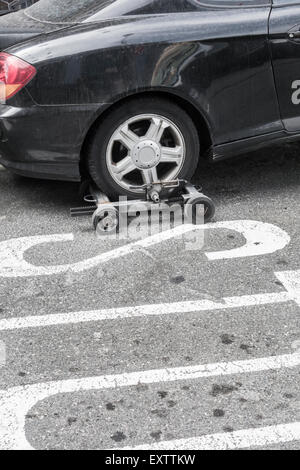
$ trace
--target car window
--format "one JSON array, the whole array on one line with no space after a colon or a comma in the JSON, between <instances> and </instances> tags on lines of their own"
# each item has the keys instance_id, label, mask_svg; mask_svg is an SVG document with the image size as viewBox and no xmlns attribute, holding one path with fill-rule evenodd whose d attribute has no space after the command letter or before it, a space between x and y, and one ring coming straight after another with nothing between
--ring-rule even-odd
<instances>
[{"instance_id":1,"label":"car window","mask_svg":"<svg viewBox=\"0 0 300 470\"><path fill-rule=\"evenodd\" d=\"M62 23L63 22L79 22L87 16L100 10L101 9L114 2L116 0L39 0L37 3L27 8L24 12L27 16L39 21L46 22Z\"/></svg>"}]
</instances>

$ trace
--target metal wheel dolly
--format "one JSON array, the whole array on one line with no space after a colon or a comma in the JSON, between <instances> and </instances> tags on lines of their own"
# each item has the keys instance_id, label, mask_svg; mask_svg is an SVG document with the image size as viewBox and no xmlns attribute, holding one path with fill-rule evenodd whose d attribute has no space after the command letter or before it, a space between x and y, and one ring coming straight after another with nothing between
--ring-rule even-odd
<instances>
[{"instance_id":1,"label":"metal wheel dolly","mask_svg":"<svg viewBox=\"0 0 300 470\"><path fill-rule=\"evenodd\" d=\"M125 210L137 204L142 205L143 210L150 211L154 208L159 211L163 212L167 205L180 204L184 209L184 214L191 220L193 224L197 224L199 220L203 220L204 215L204 223L210 222L215 214L215 206L212 200L202 193L202 188L197 187L185 180L178 180L167 182L155 182L136 187L131 187L132 190L144 190L144 198L133 200L127 200L115 202L111 202L107 196L88 182L83 183L82 189L84 200L88 205L81 207L71 209L71 216L75 217L91 215L94 229L101 234L108 234L115 233L119 230L120 222L120 213L121 209Z\"/></svg>"}]
</instances>

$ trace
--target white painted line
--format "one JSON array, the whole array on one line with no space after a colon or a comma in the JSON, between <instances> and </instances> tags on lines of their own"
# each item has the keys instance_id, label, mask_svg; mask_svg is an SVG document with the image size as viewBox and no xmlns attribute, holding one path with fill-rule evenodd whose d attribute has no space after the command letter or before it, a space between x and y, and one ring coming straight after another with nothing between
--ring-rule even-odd
<instances>
[{"instance_id":1,"label":"white painted line","mask_svg":"<svg viewBox=\"0 0 300 470\"><path fill-rule=\"evenodd\" d=\"M221 299L218 303L208 300L190 301L174 303L168 303L109 309L105 310L83 311L53 314L38 316L31 316L8 318L0 320L0 331L45 327L56 325L65 325L99 321L131 318L138 317L171 315L180 313L185 314L196 312L205 312L263 305L284 303L294 300L289 292L278 292L280 293L263 294L235 297L229 297Z\"/></svg>"},{"instance_id":2,"label":"white painted line","mask_svg":"<svg viewBox=\"0 0 300 470\"><path fill-rule=\"evenodd\" d=\"M26 251L32 247L47 243L68 242L74 241L74 237L73 233L27 237L7 240L0 243L0 276L9 278L14 277L44 276L72 272L78 273L96 267L100 264L137 252L142 248L147 248L184 234L190 232L195 227L188 225L183 225L173 230L169 230L137 242L131 243L113 250L106 252L94 257L77 263L52 266L35 266L25 260L23 256Z\"/></svg>"},{"instance_id":3,"label":"white painted line","mask_svg":"<svg viewBox=\"0 0 300 470\"><path fill-rule=\"evenodd\" d=\"M245 257L260 256L273 253L282 249L290 243L290 237L284 230L272 224L249 220L238 220L234 221L219 222L216 224L208 224L213 228L233 230L241 234L245 238L246 242L244 245L235 249L209 253L206 253L207 259L212 260L233 259Z\"/></svg>"},{"instance_id":4,"label":"white painted line","mask_svg":"<svg viewBox=\"0 0 300 470\"><path fill-rule=\"evenodd\" d=\"M280 280L295 302L300 306L300 269L295 271L276 272L275 274L279 280Z\"/></svg>"},{"instance_id":5,"label":"white painted line","mask_svg":"<svg viewBox=\"0 0 300 470\"><path fill-rule=\"evenodd\" d=\"M0 171L5 171L5 169L1 164L0 167Z\"/></svg>"},{"instance_id":6,"label":"white painted line","mask_svg":"<svg viewBox=\"0 0 300 470\"><path fill-rule=\"evenodd\" d=\"M300 440L300 422L283 424L260 428L255 428L237 431L230 433L224 433L200 436L192 438L164 441L156 443L124 448L118 450L202 450L224 450L245 449L255 447L266 447L278 444L286 443Z\"/></svg>"},{"instance_id":7,"label":"white painted line","mask_svg":"<svg viewBox=\"0 0 300 470\"><path fill-rule=\"evenodd\" d=\"M35 266L24 259L24 253L29 249L40 244L48 243L67 242L74 241L73 233L17 238L0 242L0 276L10 278L36 276L45 276L71 272L78 273L95 267L106 262L141 251L173 238L185 235L197 230L226 229L235 231L243 235L246 241L241 247L230 250L204 254L210 260L216 260L259 256L282 250L290 241L289 235L279 227L261 222L246 220L238 220L198 226L190 225L183 225L129 244L77 263L52 266ZM202 245L194 252L201 253Z\"/></svg>"},{"instance_id":8,"label":"white painted line","mask_svg":"<svg viewBox=\"0 0 300 470\"><path fill-rule=\"evenodd\" d=\"M300 350L293 354L258 358L249 360L182 367L166 369L159 369L113 375L108 375L80 379L41 383L0 391L0 450L32 449L25 435L25 419L31 408L41 401L58 394L65 394L83 391L90 391L135 386L139 384L150 384L164 382L186 381L217 376L223 376L259 372L269 370L278 370L284 368L294 368L300 366Z\"/></svg>"}]
</instances>

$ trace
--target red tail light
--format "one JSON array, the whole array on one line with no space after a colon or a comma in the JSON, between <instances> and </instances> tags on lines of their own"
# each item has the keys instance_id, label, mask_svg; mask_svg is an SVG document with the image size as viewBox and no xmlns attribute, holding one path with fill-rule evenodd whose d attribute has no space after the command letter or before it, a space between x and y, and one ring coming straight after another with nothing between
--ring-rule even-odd
<instances>
[{"instance_id":1,"label":"red tail light","mask_svg":"<svg viewBox=\"0 0 300 470\"><path fill-rule=\"evenodd\" d=\"M19 58L15 56L6 53L0 52L0 99L4 101L12 97L16 94L34 77L36 73L36 69L31 65Z\"/></svg>"}]
</instances>

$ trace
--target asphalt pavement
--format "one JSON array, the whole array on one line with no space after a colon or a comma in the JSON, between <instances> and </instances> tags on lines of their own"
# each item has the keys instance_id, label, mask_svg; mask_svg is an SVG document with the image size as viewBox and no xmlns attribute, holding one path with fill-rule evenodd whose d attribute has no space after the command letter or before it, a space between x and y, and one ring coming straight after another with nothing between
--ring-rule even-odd
<instances>
[{"instance_id":1,"label":"asphalt pavement","mask_svg":"<svg viewBox=\"0 0 300 470\"><path fill-rule=\"evenodd\" d=\"M0 170L0 448L71 449L151 448L155 449L206 448L300 449L300 320L299 202L300 152L299 145L289 145L214 164L200 164L195 182L203 184L205 192L214 199L217 209L214 221L204 231L204 245L196 249L187 249L185 241L171 232L165 240L154 239L150 242L116 241L95 236L89 218L73 219L69 218L69 208L80 204L77 184L25 179Z\"/></svg>"}]
</instances>

